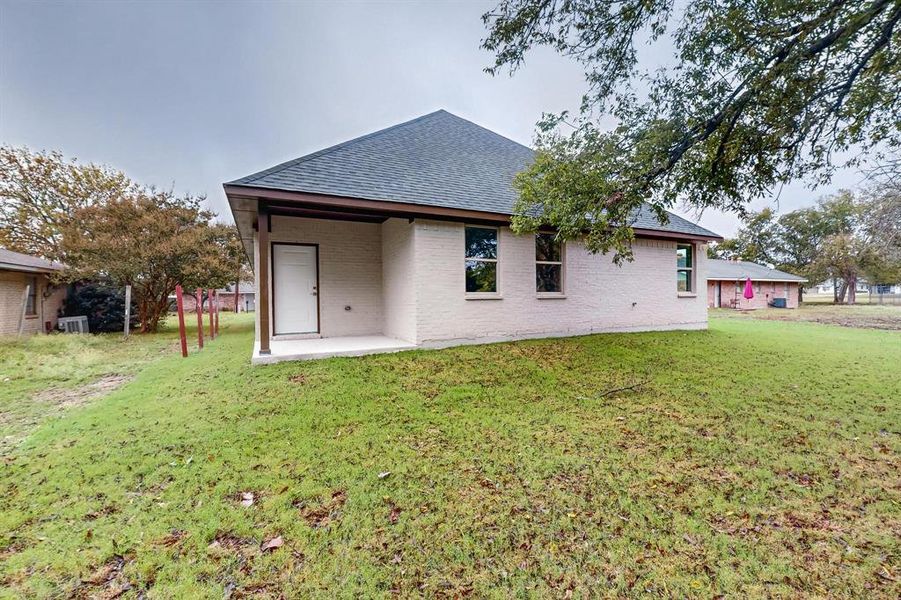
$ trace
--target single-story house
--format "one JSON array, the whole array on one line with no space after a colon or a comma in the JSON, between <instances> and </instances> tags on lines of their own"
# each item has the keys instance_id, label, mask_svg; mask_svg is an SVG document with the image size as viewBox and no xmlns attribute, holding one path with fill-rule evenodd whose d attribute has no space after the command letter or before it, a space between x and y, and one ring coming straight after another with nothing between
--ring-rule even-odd
<instances>
[{"instance_id":1,"label":"single-story house","mask_svg":"<svg viewBox=\"0 0 901 600\"><path fill-rule=\"evenodd\" d=\"M775 299L785 299L786 308L797 308L799 303L800 285L808 280L801 277L749 261L708 259L707 286L708 306L712 308L726 308L749 309L764 308L773 304ZM754 297L750 299L743 297L747 278L751 279Z\"/></svg>"},{"instance_id":2,"label":"single-story house","mask_svg":"<svg viewBox=\"0 0 901 600\"><path fill-rule=\"evenodd\" d=\"M255 308L255 291L253 282L238 282L238 303L237 308L238 312L253 312ZM235 311L235 284L229 284L225 287L217 289L216 292L220 311ZM193 290L185 290L183 294L183 308L185 312L196 312L197 305ZM174 293L169 296L170 306L175 307L176 297ZM204 311L208 311L210 304L206 300L204 306Z\"/></svg>"},{"instance_id":3,"label":"single-story house","mask_svg":"<svg viewBox=\"0 0 901 600\"><path fill-rule=\"evenodd\" d=\"M617 267L609 256L590 254L580 241L558 242L552 232L516 236L509 227L517 196L512 179L533 160L533 150L466 120L441 110L223 184L235 221L253 265L258 293L256 338L253 363L531 338L576 335L598 332L707 328L707 305L701 286L706 279L706 244L721 237L674 214L663 224L647 209L634 214L634 261Z\"/></svg>"},{"instance_id":4,"label":"single-story house","mask_svg":"<svg viewBox=\"0 0 901 600\"><path fill-rule=\"evenodd\" d=\"M21 325L22 333L29 334L52 331L56 326L59 312L66 298L66 287L54 285L50 279L50 275L63 269L63 265L30 255L0 249L0 335L18 334Z\"/></svg>"},{"instance_id":5,"label":"single-story house","mask_svg":"<svg viewBox=\"0 0 901 600\"><path fill-rule=\"evenodd\" d=\"M235 298L236 290L238 295L237 312L251 312L255 311L255 295L254 282L242 281L237 284L237 289L235 284L230 284L222 289L216 291L219 299L219 308L223 311L236 311Z\"/></svg>"},{"instance_id":6,"label":"single-story house","mask_svg":"<svg viewBox=\"0 0 901 600\"><path fill-rule=\"evenodd\" d=\"M859 295L868 293L881 295L890 294L901 294L901 283L881 283L872 285L864 278L859 278L856 283L856 291ZM835 291L835 283L841 284L843 279L839 279L834 280L827 280L805 289L806 293L817 294L827 294L832 295Z\"/></svg>"}]
</instances>

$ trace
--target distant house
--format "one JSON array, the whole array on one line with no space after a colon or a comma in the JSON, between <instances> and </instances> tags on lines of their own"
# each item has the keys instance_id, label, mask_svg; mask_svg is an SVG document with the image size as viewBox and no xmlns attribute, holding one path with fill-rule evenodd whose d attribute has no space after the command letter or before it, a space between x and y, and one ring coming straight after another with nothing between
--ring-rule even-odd
<instances>
[{"instance_id":1,"label":"distant house","mask_svg":"<svg viewBox=\"0 0 901 600\"><path fill-rule=\"evenodd\" d=\"M618 267L609 255L589 253L582 240L559 241L550 231L520 236L509 228L518 194L512 180L535 158L531 149L445 111L437 112L328 148L225 184L225 190L246 251L253 261L258 293L254 363L432 347L601 332L707 328L707 312L703 289L706 276L706 244L721 237L674 214L662 223L646 205L632 216L634 260Z\"/></svg>"},{"instance_id":2,"label":"distant house","mask_svg":"<svg viewBox=\"0 0 901 600\"><path fill-rule=\"evenodd\" d=\"M0 334L18 334L21 322L23 333L30 334L51 331L56 325L59 311L66 297L66 286L56 286L50 280L50 275L62 269L63 265L30 255L0 249Z\"/></svg>"},{"instance_id":3,"label":"distant house","mask_svg":"<svg viewBox=\"0 0 901 600\"><path fill-rule=\"evenodd\" d=\"M237 289L238 291L238 299L237 312L251 312L255 311L255 295L254 282L239 282ZM235 311L235 284L229 284L228 286L216 290L218 300L218 304L220 311ZM186 290L183 296L183 307L186 312L196 312L196 300L193 294ZM209 301L204 301L204 311L209 310ZM175 297L176 296L172 295L170 301L174 307Z\"/></svg>"},{"instance_id":4,"label":"distant house","mask_svg":"<svg viewBox=\"0 0 901 600\"><path fill-rule=\"evenodd\" d=\"M799 301L799 286L807 279L752 262L710 259L707 264L707 284L708 306L712 308L730 308L747 309L764 308L775 303L779 299L784 299L786 308L797 308ZM743 297L747 278L751 279L754 296L751 300Z\"/></svg>"},{"instance_id":5,"label":"distant house","mask_svg":"<svg viewBox=\"0 0 901 600\"><path fill-rule=\"evenodd\" d=\"M865 278L859 278L856 284L856 293L861 294L869 293L878 295L895 294L901 294L901 283L882 283L871 285ZM835 291L835 286L833 280L827 280L809 288L805 288L805 291L815 294L824 294L832 295ZM840 287L842 282L841 278L836 280Z\"/></svg>"},{"instance_id":6,"label":"distant house","mask_svg":"<svg viewBox=\"0 0 901 600\"><path fill-rule=\"evenodd\" d=\"M253 281L242 281L237 286L238 299L237 308L237 312L251 312L255 311L255 291ZM220 311L235 311L235 296L236 288L235 284L230 284L225 288L217 290Z\"/></svg>"}]
</instances>

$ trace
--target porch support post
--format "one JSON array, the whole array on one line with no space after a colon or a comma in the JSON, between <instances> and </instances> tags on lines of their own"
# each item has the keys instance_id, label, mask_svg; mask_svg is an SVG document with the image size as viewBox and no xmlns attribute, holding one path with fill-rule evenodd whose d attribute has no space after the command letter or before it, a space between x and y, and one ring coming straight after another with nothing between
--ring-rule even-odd
<instances>
[{"instance_id":1,"label":"porch support post","mask_svg":"<svg viewBox=\"0 0 901 600\"><path fill-rule=\"evenodd\" d=\"M263 200L258 202L257 230L258 228L257 245L259 276L259 304L258 308L260 323L260 355L267 355L271 354L270 345L270 330L271 326L270 309L270 287L271 271L269 263L270 259L269 253L270 239L269 233L270 219L268 208Z\"/></svg>"}]
</instances>

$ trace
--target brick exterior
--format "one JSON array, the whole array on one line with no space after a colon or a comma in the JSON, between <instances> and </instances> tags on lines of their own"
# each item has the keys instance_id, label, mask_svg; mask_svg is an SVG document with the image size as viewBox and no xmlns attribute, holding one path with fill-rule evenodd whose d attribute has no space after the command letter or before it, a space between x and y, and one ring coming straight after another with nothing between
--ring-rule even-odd
<instances>
[{"instance_id":1,"label":"brick exterior","mask_svg":"<svg viewBox=\"0 0 901 600\"><path fill-rule=\"evenodd\" d=\"M235 309L234 292L230 292L226 290L218 290L218 298L219 310L222 312L233 312ZM239 292L239 307L241 312L248 312L245 307L249 307L249 311L254 311L255 294L250 293ZM187 312L196 312L196 301L193 295L188 293L186 289L183 294L183 309ZM204 312L209 311L209 302L205 301L204 306Z\"/></svg>"},{"instance_id":2,"label":"brick exterior","mask_svg":"<svg viewBox=\"0 0 901 600\"><path fill-rule=\"evenodd\" d=\"M608 256L590 254L579 242L567 243L564 252L564 298L539 298L535 289L534 236L517 236L507 228L500 228L498 255L498 285L500 300L469 300L464 292L464 224L416 220L417 343L429 346L438 346L457 342L498 340L561 335L574 335L605 331L624 331L681 328L707 328L706 304L703 294L680 298L676 291L676 242L639 240L634 245L635 260L618 268ZM702 245L696 248L696 279L701 281L706 255Z\"/></svg>"},{"instance_id":3,"label":"brick exterior","mask_svg":"<svg viewBox=\"0 0 901 600\"><path fill-rule=\"evenodd\" d=\"M417 322L417 288L414 272L416 259L415 237L416 225L404 219L388 219L382 226L382 262L383 304L385 316L383 331L384 335L415 343Z\"/></svg>"},{"instance_id":4,"label":"brick exterior","mask_svg":"<svg viewBox=\"0 0 901 600\"><path fill-rule=\"evenodd\" d=\"M464 224L423 220L390 219L377 224L272 216L272 242L319 243L320 331L322 337L379 333L425 346L601 332L670 329L699 329L707 327L707 301L703 292L680 296L676 290L676 242L639 239L634 246L635 260L618 267L606 256L589 254L579 242L567 243L564 258L564 297L539 298L535 290L534 237L514 235L507 227L499 229L499 299L467 299L464 288ZM705 281L705 245L697 244L695 254L695 289Z\"/></svg>"},{"instance_id":5,"label":"brick exterior","mask_svg":"<svg viewBox=\"0 0 901 600\"><path fill-rule=\"evenodd\" d=\"M735 308L745 310L767 308L770 302L775 298L787 298L787 308L797 308L799 297L799 284L795 282L784 282L752 281L754 293L754 299L745 299L743 295L745 284L744 280L737 282L733 280L719 280L721 287L721 308ZM708 307L716 307L716 280L707 280L707 297Z\"/></svg>"},{"instance_id":6,"label":"brick exterior","mask_svg":"<svg viewBox=\"0 0 901 600\"><path fill-rule=\"evenodd\" d=\"M23 333L30 334L39 333L45 331L45 322L50 321L52 329L56 327L58 315L66 296L66 287L51 286L46 275L13 271L0 270L0 335L17 335L24 291L30 277L37 277L36 314L32 316L26 316Z\"/></svg>"}]
</instances>

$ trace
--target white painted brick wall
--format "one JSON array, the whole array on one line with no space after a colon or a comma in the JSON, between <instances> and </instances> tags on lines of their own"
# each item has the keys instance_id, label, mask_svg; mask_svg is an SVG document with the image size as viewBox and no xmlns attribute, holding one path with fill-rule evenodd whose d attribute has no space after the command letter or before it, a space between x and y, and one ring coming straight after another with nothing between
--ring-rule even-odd
<instances>
[{"instance_id":1,"label":"white painted brick wall","mask_svg":"<svg viewBox=\"0 0 901 600\"><path fill-rule=\"evenodd\" d=\"M441 342L502 339L588 333L602 331L706 327L707 318L705 290L695 297L678 297L676 289L676 242L639 240L634 245L635 260L618 268L607 256L589 254L580 243L567 243L564 261L564 299L538 299L535 288L534 237L516 236L507 228L500 229L498 278L501 300L468 300L464 292L464 225L456 223L416 220L416 268L418 292L417 343L436 346ZM703 244L696 249L697 269L696 280L703 282L706 257Z\"/></svg>"},{"instance_id":2,"label":"white painted brick wall","mask_svg":"<svg viewBox=\"0 0 901 600\"><path fill-rule=\"evenodd\" d=\"M676 242L647 240L635 241L635 260L618 268L607 256L589 254L579 242L567 243L564 258L564 299L538 299L535 288L534 237L514 235L508 228L501 228L499 243L499 300L468 300L465 293L464 224L438 221L390 219L381 225L287 217L272 217L272 241L320 243L321 331L323 337L380 333L427 346L528 337L584 334L594 332L686 328L707 328L707 301L705 289L706 254L704 245L697 245L695 282L703 282L696 297L679 297L676 291ZM353 306L350 312L344 312L344 305Z\"/></svg>"},{"instance_id":3,"label":"white painted brick wall","mask_svg":"<svg viewBox=\"0 0 901 600\"><path fill-rule=\"evenodd\" d=\"M383 222L381 230L382 238L382 270L384 322L383 333L388 336L411 342L416 341L416 328L417 302L414 267L415 263L414 225L405 219L392 219Z\"/></svg>"},{"instance_id":4,"label":"white painted brick wall","mask_svg":"<svg viewBox=\"0 0 901 600\"><path fill-rule=\"evenodd\" d=\"M323 337L380 334L383 328L382 295L381 224L272 216L271 242L319 243L319 271L320 332ZM346 311L344 306L350 306L352 310Z\"/></svg>"}]
</instances>

